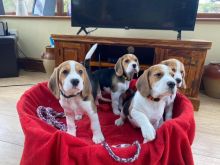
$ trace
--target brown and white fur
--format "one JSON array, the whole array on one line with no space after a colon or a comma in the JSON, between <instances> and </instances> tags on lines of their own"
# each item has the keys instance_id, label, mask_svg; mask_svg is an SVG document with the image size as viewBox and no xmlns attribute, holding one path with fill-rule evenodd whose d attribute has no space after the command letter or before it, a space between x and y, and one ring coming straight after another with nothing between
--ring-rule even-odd
<instances>
[{"instance_id":1,"label":"brown and white fur","mask_svg":"<svg viewBox=\"0 0 220 165\"><path fill-rule=\"evenodd\" d=\"M130 80L133 79L134 74L139 72L139 64L138 60L136 56L132 54L126 54L119 58L116 64L115 65L114 69L101 69L91 73L89 63L92 53L90 53L87 57L86 55L85 62L86 62L85 66L87 70L91 75L89 75L90 79L92 82L92 87L94 95L93 95L96 100L100 99L98 98L103 98L101 95L101 90L104 90L111 93L112 105L112 107L114 114L119 115L120 113L119 108L120 110L121 105L119 105L119 99L120 95L126 91L129 88Z\"/></svg>"},{"instance_id":2,"label":"brown and white fur","mask_svg":"<svg viewBox=\"0 0 220 165\"><path fill-rule=\"evenodd\" d=\"M105 140L101 130L96 108L93 97L91 93L91 86L86 70L83 65L75 61L66 61L59 65L54 71L50 78L48 85L49 88L56 98L59 99L59 102L63 109L66 116L67 129L67 133L72 134L70 135L76 136L75 118L78 113L81 114L85 113L89 116L91 123L91 128L93 133L93 137L92 139L94 143L99 143Z\"/></svg>"},{"instance_id":3,"label":"brown and white fur","mask_svg":"<svg viewBox=\"0 0 220 165\"><path fill-rule=\"evenodd\" d=\"M120 115L120 118L115 121L115 124L118 126L123 125L125 119L128 118L133 125L141 128L142 135L144 139L144 143L153 140L155 137L155 129L159 128L160 121L163 116L164 110L166 103L167 97L171 97L170 96L177 91L176 82L173 77L174 75L171 69L167 66L162 64L158 64L150 67L149 69L145 70L143 74L139 77L136 84L137 90L129 105L127 109L124 108Z\"/></svg>"},{"instance_id":4,"label":"brown and white fur","mask_svg":"<svg viewBox=\"0 0 220 165\"><path fill-rule=\"evenodd\" d=\"M174 73L174 78L176 81L178 89L179 88L181 87L185 89L186 88L185 77L185 69L183 63L176 59L170 59L160 62L165 65L166 65L171 68L171 69ZM165 120L173 119L172 118L173 110L173 106L176 95L176 93L175 92L172 96L167 98L167 101L165 109Z\"/></svg>"}]
</instances>

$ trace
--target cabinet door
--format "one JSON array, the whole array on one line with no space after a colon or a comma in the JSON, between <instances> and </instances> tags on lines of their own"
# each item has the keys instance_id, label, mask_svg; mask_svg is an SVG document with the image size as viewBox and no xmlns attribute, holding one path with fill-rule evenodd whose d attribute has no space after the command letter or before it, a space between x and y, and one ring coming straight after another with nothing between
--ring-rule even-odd
<instances>
[{"instance_id":1,"label":"cabinet door","mask_svg":"<svg viewBox=\"0 0 220 165\"><path fill-rule=\"evenodd\" d=\"M166 60L172 58L178 59L179 60L184 64L185 68L186 75L185 79L187 88L185 89L181 89L182 92L188 96L194 97L198 97L198 95L201 79L203 68L204 63L205 61L206 51L195 51L191 50L173 49L161 49L163 50L158 49L156 52L155 56L155 63L158 63L162 61L162 60Z\"/></svg>"},{"instance_id":2,"label":"cabinet door","mask_svg":"<svg viewBox=\"0 0 220 165\"><path fill-rule=\"evenodd\" d=\"M81 62L84 60L86 50L84 49L86 49L86 45L84 44L76 43L64 42L60 42L57 46L58 48L56 49L58 49L56 53L56 65L58 65L63 62L68 60L72 60L76 61Z\"/></svg>"}]
</instances>

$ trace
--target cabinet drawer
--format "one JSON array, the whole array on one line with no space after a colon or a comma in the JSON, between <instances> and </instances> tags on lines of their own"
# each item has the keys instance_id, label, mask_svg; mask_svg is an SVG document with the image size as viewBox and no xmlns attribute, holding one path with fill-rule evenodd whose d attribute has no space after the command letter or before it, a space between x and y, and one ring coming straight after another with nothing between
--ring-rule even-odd
<instances>
[{"instance_id":1,"label":"cabinet drawer","mask_svg":"<svg viewBox=\"0 0 220 165\"><path fill-rule=\"evenodd\" d=\"M58 65L64 61L70 60L79 61L77 62L82 62L84 60L85 54L86 50L85 52L86 45L84 44L75 43L65 42L62 42L58 43L57 49L58 49L56 53L56 63L57 61L56 65Z\"/></svg>"}]
</instances>

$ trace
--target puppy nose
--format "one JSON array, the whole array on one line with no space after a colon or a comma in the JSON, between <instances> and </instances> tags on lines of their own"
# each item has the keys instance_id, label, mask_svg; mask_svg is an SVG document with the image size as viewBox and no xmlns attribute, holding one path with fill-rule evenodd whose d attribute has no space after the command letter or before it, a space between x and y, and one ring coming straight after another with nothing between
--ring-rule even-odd
<instances>
[{"instance_id":1,"label":"puppy nose","mask_svg":"<svg viewBox=\"0 0 220 165\"><path fill-rule=\"evenodd\" d=\"M180 78L176 78L176 82L179 84L182 80Z\"/></svg>"},{"instance_id":2,"label":"puppy nose","mask_svg":"<svg viewBox=\"0 0 220 165\"><path fill-rule=\"evenodd\" d=\"M173 89L175 87L175 83L171 81L167 82L168 87L171 89Z\"/></svg>"},{"instance_id":3,"label":"puppy nose","mask_svg":"<svg viewBox=\"0 0 220 165\"><path fill-rule=\"evenodd\" d=\"M72 78L71 83L73 86L77 86L79 84L79 80L77 79L73 79Z\"/></svg>"},{"instance_id":4,"label":"puppy nose","mask_svg":"<svg viewBox=\"0 0 220 165\"><path fill-rule=\"evenodd\" d=\"M135 69L136 68L136 64L132 64L133 68Z\"/></svg>"}]
</instances>

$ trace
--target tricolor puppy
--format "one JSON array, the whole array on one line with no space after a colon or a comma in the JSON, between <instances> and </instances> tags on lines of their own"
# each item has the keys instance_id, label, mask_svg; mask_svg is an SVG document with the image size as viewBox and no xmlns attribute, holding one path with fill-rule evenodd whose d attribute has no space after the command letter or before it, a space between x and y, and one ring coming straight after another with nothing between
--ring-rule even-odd
<instances>
[{"instance_id":1,"label":"tricolor puppy","mask_svg":"<svg viewBox=\"0 0 220 165\"><path fill-rule=\"evenodd\" d=\"M121 110L120 118L115 121L115 124L118 126L123 124L125 119L128 118L131 123L136 126L141 128L141 131L144 138L144 142L150 141L155 138L155 129L159 128L159 123L163 115L166 104L167 97L169 97L176 92L177 88L176 86L176 82L174 78L174 74L171 69L167 66L162 64L158 64L150 67L149 69L145 70L143 74L139 77L136 84L137 90L133 98L128 101L125 105L122 111Z\"/></svg>"},{"instance_id":2,"label":"tricolor puppy","mask_svg":"<svg viewBox=\"0 0 220 165\"><path fill-rule=\"evenodd\" d=\"M59 101L60 104L64 110L66 116L67 128L67 132L72 135L76 137L76 128L74 120L77 113L79 112L80 114L85 113L89 116L91 123L91 128L93 133L93 137L92 139L94 143L99 143L105 140L102 134L98 117L96 108L93 97L91 93L91 86L86 70L83 65L75 61L66 61L61 64L56 68L51 76L49 81L48 86L51 91Z\"/></svg>"},{"instance_id":3,"label":"tricolor puppy","mask_svg":"<svg viewBox=\"0 0 220 165\"><path fill-rule=\"evenodd\" d=\"M86 66L88 72L91 74L90 79L92 82L93 95L96 100L97 98L97 100L101 98L103 101L103 98L101 94L101 90L104 90L110 88L111 97L112 101L112 107L114 114L119 115L120 113L119 108L120 110L119 99L120 95L126 91L129 88L130 80L133 79L134 74L139 72L139 64L138 60L136 56L132 54L126 54L119 58L116 64L115 65L114 69L101 69L91 73L90 69L89 62L91 58L91 54L89 54L85 59L85 68ZM110 90L106 90L107 92Z\"/></svg>"},{"instance_id":4,"label":"tricolor puppy","mask_svg":"<svg viewBox=\"0 0 220 165\"><path fill-rule=\"evenodd\" d=\"M179 60L175 59L170 59L160 62L165 65L166 65L171 68L171 69L174 73L174 79L176 80L177 86L178 87L183 87L184 89L186 88L185 77L185 69L183 63L182 64ZM176 94L175 92L172 96L167 99L167 101L165 109L165 120L168 120L172 118L172 114L174 101L176 96Z\"/></svg>"}]
</instances>

